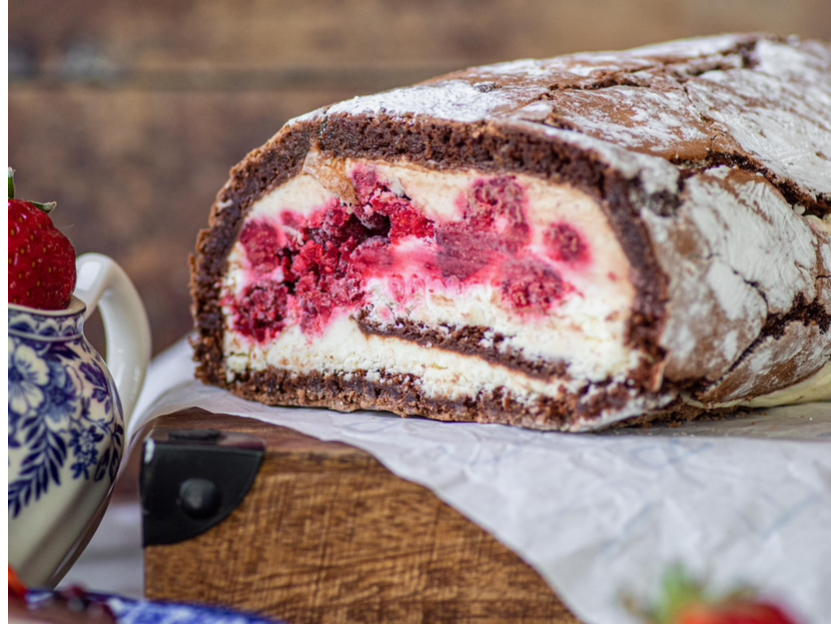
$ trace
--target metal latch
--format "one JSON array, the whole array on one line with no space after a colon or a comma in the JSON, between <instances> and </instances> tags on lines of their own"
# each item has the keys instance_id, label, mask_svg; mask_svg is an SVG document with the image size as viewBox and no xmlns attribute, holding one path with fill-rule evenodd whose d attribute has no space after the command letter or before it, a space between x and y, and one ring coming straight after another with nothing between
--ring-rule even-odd
<instances>
[{"instance_id":1,"label":"metal latch","mask_svg":"<svg viewBox=\"0 0 831 624\"><path fill-rule=\"evenodd\" d=\"M233 433L225 433L212 429L183 429L167 431L156 431L145 441L140 481L143 515L143 541L145 546L172 544L191 539L207 531L227 518L245 498L254 483L265 454L265 443L255 436Z\"/></svg>"}]
</instances>

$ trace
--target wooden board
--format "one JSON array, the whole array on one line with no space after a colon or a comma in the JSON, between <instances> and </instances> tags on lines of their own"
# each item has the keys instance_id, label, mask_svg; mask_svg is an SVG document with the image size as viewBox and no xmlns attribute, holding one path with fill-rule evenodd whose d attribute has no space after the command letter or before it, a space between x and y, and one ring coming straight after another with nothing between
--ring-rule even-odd
<instances>
[{"instance_id":1,"label":"wooden board","mask_svg":"<svg viewBox=\"0 0 831 624\"><path fill-rule=\"evenodd\" d=\"M145 548L147 598L227 606L286 619L295 624L333 624L411 622L580 624L538 574L487 532L438 499L428 489L394 476L368 453L341 443L323 442L288 429L250 420L192 410L159 419L154 425L156 433L183 428L212 428L256 435L267 442L266 457L254 485L243 503L225 521L198 537L176 544Z\"/></svg>"}]
</instances>

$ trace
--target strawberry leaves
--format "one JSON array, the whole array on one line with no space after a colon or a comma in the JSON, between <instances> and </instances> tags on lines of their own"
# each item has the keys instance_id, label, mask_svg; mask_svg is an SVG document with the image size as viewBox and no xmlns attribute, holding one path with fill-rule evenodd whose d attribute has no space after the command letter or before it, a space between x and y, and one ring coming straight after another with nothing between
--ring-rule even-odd
<instances>
[{"instance_id":1,"label":"strawberry leaves","mask_svg":"<svg viewBox=\"0 0 831 624\"><path fill-rule=\"evenodd\" d=\"M664 575L661 595L657 603L650 608L645 609L630 599L626 599L626 607L646 624L798 624L782 608L770 602L760 599L750 588L742 588L720 597L715 597L706 591L705 587L680 566L673 566Z\"/></svg>"},{"instance_id":2,"label":"strawberry leaves","mask_svg":"<svg viewBox=\"0 0 831 624\"><path fill-rule=\"evenodd\" d=\"M52 202L42 203L29 200L25 200L25 202L44 212L42 213L49 214L57 207L57 202ZM14 170L10 167L8 167L8 199L11 200L15 199Z\"/></svg>"}]
</instances>

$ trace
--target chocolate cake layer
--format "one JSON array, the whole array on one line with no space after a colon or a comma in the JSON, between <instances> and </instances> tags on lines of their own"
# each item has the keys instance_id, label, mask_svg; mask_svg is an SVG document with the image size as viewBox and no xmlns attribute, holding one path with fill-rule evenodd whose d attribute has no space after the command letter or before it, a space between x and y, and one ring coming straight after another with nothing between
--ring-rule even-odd
<instances>
[{"instance_id":1,"label":"chocolate cake layer","mask_svg":"<svg viewBox=\"0 0 831 624\"><path fill-rule=\"evenodd\" d=\"M357 314L356 320L362 332L370 335L391 336L414 342L426 348L437 348L474 356L510 368L520 371L530 376L545 379L556 376L561 377L567 375L567 364L563 361L547 361L539 359L534 360L523 357L522 353L510 348L504 349L500 348L506 337L485 327L477 326L450 327L446 326L430 327L422 323L403 321L390 325L382 325L368 320L366 312ZM484 347L482 342L486 342L488 346Z\"/></svg>"},{"instance_id":2,"label":"chocolate cake layer","mask_svg":"<svg viewBox=\"0 0 831 624\"><path fill-rule=\"evenodd\" d=\"M248 398L270 403L325 405L337 409L375 408L442 419L499 422L548 429L585 430L624 419L795 400L831 400L827 381L831 340L831 45L756 34L689 40L618 53L587 54L474 68L403 89L343 102L294 120L234 169L211 212L209 229L201 232L192 266L198 377ZM391 392L381 380L408 378ZM337 335L366 357L354 358Z\"/></svg>"},{"instance_id":3,"label":"chocolate cake layer","mask_svg":"<svg viewBox=\"0 0 831 624\"><path fill-rule=\"evenodd\" d=\"M392 411L402 416L420 416L448 422L476 422L484 424L505 424L543 430L569 430L579 418L592 418L596 409L589 409L585 415L577 401L542 399L529 406L508 393L499 392L483 393L465 400L444 400L424 395L413 379L406 376L386 376L376 381L368 380L366 371L357 371L348 378L342 375L297 375L281 369L251 374L237 380L237 386L234 392L240 396L269 405L324 407L346 412L364 409ZM702 413L702 409L679 402L668 405L665 409L627 419L627 423L640 425L655 420L669 420L680 421L692 419ZM625 407L629 398L626 393L615 392L598 394L596 401L606 406ZM715 412L728 412L733 410L723 409Z\"/></svg>"}]
</instances>

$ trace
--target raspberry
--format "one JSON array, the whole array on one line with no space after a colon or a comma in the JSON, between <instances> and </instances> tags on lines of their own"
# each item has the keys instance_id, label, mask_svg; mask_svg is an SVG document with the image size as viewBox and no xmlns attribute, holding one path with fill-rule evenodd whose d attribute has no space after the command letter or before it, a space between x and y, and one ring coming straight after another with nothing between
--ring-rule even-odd
<instances>
[{"instance_id":1,"label":"raspberry","mask_svg":"<svg viewBox=\"0 0 831 624\"><path fill-rule=\"evenodd\" d=\"M514 178L510 177L503 178L477 179L472 186L471 193L473 200L470 205L470 217L484 219L502 216L513 222L524 222L524 216L522 206L524 199L524 191Z\"/></svg>"},{"instance_id":2,"label":"raspberry","mask_svg":"<svg viewBox=\"0 0 831 624\"><path fill-rule=\"evenodd\" d=\"M507 253L514 254L529 242L530 230L526 221L524 210L524 191L513 177L489 179L477 179L472 186L467 207L464 214L465 220L478 230L491 232L497 235L497 247Z\"/></svg>"},{"instance_id":3,"label":"raspberry","mask_svg":"<svg viewBox=\"0 0 831 624\"><path fill-rule=\"evenodd\" d=\"M350 258L350 265L349 270L358 275L363 275L380 274L393 265L393 258L389 248L389 241L381 237L376 237L368 240L354 251Z\"/></svg>"},{"instance_id":4,"label":"raspberry","mask_svg":"<svg viewBox=\"0 0 831 624\"><path fill-rule=\"evenodd\" d=\"M546 263L532 258L515 259L530 242L530 228L525 218L525 191L513 177L478 179L456 200L463 216L461 221L435 223L417 210L406 196L396 195L380 180L374 170L361 166L351 175L361 202L353 208L334 198L308 217L289 212L281 214L282 229L264 221L250 222L239 236L254 271L262 276L281 267L283 280L248 294L248 302L240 305L239 327L258 338L281 331L287 307L286 298L296 298L291 307L303 331L320 331L337 309L363 305L367 278L388 276L392 293L398 302L404 304L426 288L410 267L421 265L425 273L448 284L461 284L472 279L493 280L493 285L501 288L503 300L518 311L542 313L569 291L560 274ZM548 233L546 240L559 257L580 258L587 250L574 229L560 223ZM393 248L396 242L409 237L430 240L424 248ZM276 308L270 312L264 309L270 301Z\"/></svg>"},{"instance_id":5,"label":"raspberry","mask_svg":"<svg viewBox=\"0 0 831 624\"><path fill-rule=\"evenodd\" d=\"M291 274L296 281L289 285L299 300L301 312L301 326L305 330L319 330L336 308L360 305L364 295L363 283L368 276L380 274L394 264L389 242L408 236L429 237L433 235L433 223L414 210L406 198L399 197L378 181L376 173L368 168L359 168L352 175L362 203L350 214L339 200L332 201L302 224L295 218L291 218L289 227L301 233L291 267Z\"/></svg>"},{"instance_id":6,"label":"raspberry","mask_svg":"<svg viewBox=\"0 0 831 624\"><path fill-rule=\"evenodd\" d=\"M580 235L575 228L566 223L561 222L551 225L544 235L545 243L548 249L548 254L553 260L568 263L576 263L586 260L588 256L588 248Z\"/></svg>"},{"instance_id":7,"label":"raspberry","mask_svg":"<svg viewBox=\"0 0 831 624\"><path fill-rule=\"evenodd\" d=\"M439 246L437 261L443 276L453 276L465 282L489 265L498 262L500 258L517 254L530 241L530 229L526 221L523 205L525 201L523 188L512 177L487 179L481 178L474 182L466 197L462 197L459 201L463 207L463 221L443 224L436 227L436 241Z\"/></svg>"},{"instance_id":8,"label":"raspberry","mask_svg":"<svg viewBox=\"0 0 831 624\"><path fill-rule=\"evenodd\" d=\"M553 303L561 299L566 293L567 287L559 273L555 270L542 262L532 259L507 261L502 268L502 281L501 285L503 300L517 310L535 313L545 313Z\"/></svg>"},{"instance_id":9,"label":"raspberry","mask_svg":"<svg viewBox=\"0 0 831 624\"><path fill-rule=\"evenodd\" d=\"M300 321L304 330L319 330L337 307L349 307L359 304L363 297L362 280L367 272L381 270L391 263L386 236L390 231L389 220L386 216L375 214L377 229L369 228L357 214L349 214L341 204L326 206L320 213L313 215L306 226L302 227L303 237L291 267L291 274L296 283L290 284L299 300L302 315Z\"/></svg>"},{"instance_id":10,"label":"raspberry","mask_svg":"<svg viewBox=\"0 0 831 624\"><path fill-rule=\"evenodd\" d=\"M300 322L301 327L304 331L317 330L321 328L323 321L330 317L334 304L327 288L326 279L312 273L301 276L294 287L302 311Z\"/></svg>"},{"instance_id":11,"label":"raspberry","mask_svg":"<svg viewBox=\"0 0 831 624\"><path fill-rule=\"evenodd\" d=\"M490 223L501 217L512 223L525 222L523 207L524 199L524 191L514 178L507 178L479 178L473 184L470 191L470 199L465 217L469 220L481 222L483 226Z\"/></svg>"},{"instance_id":12,"label":"raspberry","mask_svg":"<svg viewBox=\"0 0 831 624\"><path fill-rule=\"evenodd\" d=\"M235 329L244 335L255 338L259 342L264 342L273 338L282 331L287 310L288 288L272 280L268 280L263 282L248 286L236 302L235 308Z\"/></svg>"},{"instance_id":13,"label":"raspberry","mask_svg":"<svg viewBox=\"0 0 831 624\"><path fill-rule=\"evenodd\" d=\"M289 238L293 234L296 236L301 234L306 224L306 220L303 216L293 212L285 211L280 216L281 224L283 225L284 231L289 231Z\"/></svg>"},{"instance_id":14,"label":"raspberry","mask_svg":"<svg viewBox=\"0 0 831 624\"><path fill-rule=\"evenodd\" d=\"M469 226L463 222L450 222L439 225L436 229L436 241L439 247L437 258L437 262L443 276L447 277L452 276L462 281L466 281L481 271L499 256L494 251L497 242L486 233L471 237Z\"/></svg>"},{"instance_id":15,"label":"raspberry","mask_svg":"<svg viewBox=\"0 0 831 624\"><path fill-rule=\"evenodd\" d=\"M374 230L380 235L388 237L393 243L407 236L414 236L418 238L425 238L432 237L434 233L433 222L412 207L411 203L408 199L399 197L385 187L379 187L374 191L369 199L356 212L363 223Z\"/></svg>"},{"instance_id":16,"label":"raspberry","mask_svg":"<svg viewBox=\"0 0 831 624\"><path fill-rule=\"evenodd\" d=\"M240 236L240 241L245 250L246 256L255 273L262 274L270 273L278 266L283 264L280 256L281 246L278 232L273 226L264 221L253 221L246 224Z\"/></svg>"},{"instance_id":17,"label":"raspberry","mask_svg":"<svg viewBox=\"0 0 831 624\"><path fill-rule=\"evenodd\" d=\"M384 203L375 196L355 208L355 215L366 228L382 236L387 236L391 226L390 220L383 210L379 210L385 207Z\"/></svg>"},{"instance_id":18,"label":"raspberry","mask_svg":"<svg viewBox=\"0 0 831 624\"><path fill-rule=\"evenodd\" d=\"M362 200L367 200L377 188L379 185L377 175L374 169L363 166L357 166L352 173L352 180L355 188L359 196Z\"/></svg>"},{"instance_id":19,"label":"raspberry","mask_svg":"<svg viewBox=\"0 0 831 624\"><path fill-rule=\"evenodd\" d=\"M349 246L350 252L363 242L371 238L378 237L388 237L390 230L390 220L386 216L379 214L375 214L370 218L365 221L361 220L358 216L353 214L345 224L339 230L331 232L332 240L339 244L344 244L348 241L353 241Z\"/></svg>"},{"instance_id":20,"label":"raspberry","mask_svg":"<svg viewBox=\"0 0 831 624\"><path fill-rule=\"evenodd\" d=\"M325 274L333 274L337 270L340 258L338 248L330 242L324 240L322 244L310 239L302 248L299 253L295 258L292 267L292 271L297 275L302 276L308 274L313 274L319 276Z\"/></svg>"},{"instance_id":21,"label":"raspberry","mask_svg":"<svg viewBox=\"0 0 831 624\"><path fill-rule=\"evenodd\" d=\"M435 233L435 227L433 222L411 207L408 202L401 202L402 205L392 218L392 226L389 237L393 243L407 236L413 236L417 238L432 238Z\"/></svg>"}]
</instances>

